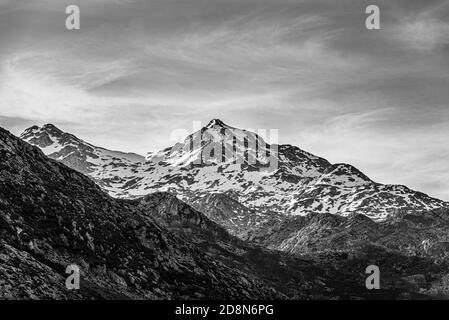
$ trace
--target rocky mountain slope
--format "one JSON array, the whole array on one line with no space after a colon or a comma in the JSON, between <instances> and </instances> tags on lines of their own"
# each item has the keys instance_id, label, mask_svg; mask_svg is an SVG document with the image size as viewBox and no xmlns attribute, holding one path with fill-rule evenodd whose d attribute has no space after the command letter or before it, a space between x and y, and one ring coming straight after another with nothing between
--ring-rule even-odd
<instances>
[{"instance_id":1,"label":"rocky mountain slope","mask_svg":"<svg viewBox=\"0 0 449 320\"><path fill-rule=\"evenodd\" d=\"M228 234L223 228L170 194L156 193L135 200L115 199L106 194L90 179L60 163L46 157L41 151L0 128L0 287L0 298L27 299L45 298L56 299L70 298L81 299L196 299L200 298L215 299L265 299L288 298L294 299L351 298L426 298L421 289L430 290L435 282L444 283L445 267L426 257L411 257L376 246L367 245L354 250L355 254L349 257L337 252L330 252L323 255L305 255L299 256L268 250L245 242ZM382 275L382 289L374 292L365 289L364 282L366 265L382 262L386 263ZM81 290L69 292L64 286L66 275L64 271L68 264L78 264L82 271ZM409 279L416 276L417 270L427 276L417 284Z\"/></svg>"},{"instance_id":2,"label":"rocky mountain slope","mask_svg":"<svg viewBox=\"0 0 449 320\"><path fill-rule=\"evenodd\" d=\"M425 212L417 212L399 211L385 220L376 222L361 214L353 214L345 217L324 213L310 214L306 216L295 216L272 219L259 226L256 230L249 231L246 236L247 240L265 247L298 255L305 255L328 261L329 257L339 256L349 260L366 255L368 251L370 256L378 254L377 263L384 268L402 268L401 264L396 264L390 254L397 253L416 261L414 269L415 274L411 276L401 276L400 280L406 281L410 287L419 288L420 292L437 296L445 299L449 299L449 210L444 209ZM441 273L435 277L434 270L428 268L432 263L438 265ZM419 258L428 259L428 265L423 265Z\"/></svg>"},{"instance_id":3,"label":"rocky mountain slope","mask_svg":"<svg viewBox=\"0 0 449 320\"><path fill-rule=\"evenodd\" d=\"M154 192L168 191L205 214L212 220L227 228L233 234L238 235L265 222L274 216L295 215L303 216L312 213L328 213L347 216L353 213L361 213L377 221L385 220L397 210L422 211L449 207L448 203L398 185L385 185L374 182L350 164L334 164L291 145L268 145L262 136L252 132L229 126L215 118L205 127L189 136L182 142L156 153L150 153L144 162L140 156L112 152L87 143L50 125L28 128L20 137L26 141L41 148L47 156L62 162L79 171L87 174L113 197L133 199Z\"/></svg>"},{"instance_id":4,"label":"rocky mountain slope","mask_svg":"<svg viewBox=\"0 0 449 320\"><path fill-rule=\"evenodd\" d=\"M384 221L376 222L361 214L355 214L345 217L324 213L311 214L304 217L300 216L286 217L281 220L273 219L263 224L256 230L251 230L247 235L247 239L273 249L294 253L311 253L329 251L349 251L366 243L373 244L411 256L427 256L437 259L449 261L449 210L436 210L428 212L417 212L413 214L405 212L400 212Z\"/></svg>"},{"instance_id":5,"label":"rocky mountain slope","mask_svg":"<svg viewBox=\"0 0 449 320\"><path fill-rule=\"evenodd\" d=\"M0 278L2 282L1 298L10 298L179 298L224 297L271 298L283 296L256 276L226 265L219 254L210 254L193 246L189 241L171 232L156 222L158 215L178 214L178 210L184 212L187 206L170 210L164 207L159 200L152 201L148 198L138 201L115 200L106 194L88 178L57 162L46 158L40 150L16 138L0 128L0 243ZM82 268L82 290L71 293L65 289L65 267L74 262ZM226 233L211 222L204 222L205 228L211 228L211 232ZM217 241L214 245L219 247L221 242Z\"/></svg>"}]
</instances>

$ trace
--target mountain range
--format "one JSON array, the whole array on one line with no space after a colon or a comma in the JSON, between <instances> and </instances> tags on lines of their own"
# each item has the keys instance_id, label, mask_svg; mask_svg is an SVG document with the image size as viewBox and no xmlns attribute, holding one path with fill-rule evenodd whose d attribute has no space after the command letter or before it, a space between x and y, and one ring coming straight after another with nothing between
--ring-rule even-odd
<instances>
[{"instance_id":1,"label":"mountain range","mask_svg":"<svg viewBox=\"0 0 449 320\"><path fill-rule=\"evenodd\" d=\"M171 193L158 191L130 199L112 198L92 178L64 165L64 158L52 159L35 147L0 128L0 289L0 298L15 299L285 299L398 299L449 298L449 267L448 211L444 209L410 213L404 209L382 221L374 221L362 214L337 215L323 212L298 215L273 216L247 230L243 240L228 233L229 226L221 226ZM116 162L139 164L135 155L115 153L78 141L89 150L90 156L79 152L80 148L74 148L72 160L79 156L106 160L108 154ZM372 264L378 264L382 271L382 289L371 291L365 288L365 267ZM80 290L70 291L65 288L65 268L73 263L81 267L82 273ZM239 204L211 196L209 205L224 203L243 214L248 213ZM42 140L47 139L41 148L47 148L54 137L45 138L43 133ZM81 166L93 172L95 167Z\"/></svg>"},{"instance_id":2,"label":"mountain range","mask_svg":"<svg viewBox=\"0 0 449 320\"><path fill-rule=\"evenodd\" d=\"M154 192L169 192L199 211L234 235L244 237L248 232L273 219L280 221L285 217L305 216L311 213L327 213L345 217L355 213L364 215L375 221L384 221L399 211L412 213L449 208L449 203L429 196L401 185L386 185L375 182L350 164L340 163L335 164L292 145L268 145L260 135L253 132L232 127L217 119L213 119L202 129L186 137L184 141L160 151L148 153L146 157L135 154L108 150L91 144L50 124L28 128L20 136L23 140L39 148L48 156L90 177L104 190L115 198L134 199ZM271 161L277 166L267 171ZM223 157L228 149L228 157Z\"/></svg>"}]
</instances>

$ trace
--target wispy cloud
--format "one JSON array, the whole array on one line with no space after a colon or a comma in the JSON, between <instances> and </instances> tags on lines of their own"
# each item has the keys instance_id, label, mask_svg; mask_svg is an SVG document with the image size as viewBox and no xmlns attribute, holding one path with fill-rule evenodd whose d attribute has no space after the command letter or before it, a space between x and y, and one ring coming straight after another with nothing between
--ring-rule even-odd
<instances>
[{"instance_id":1,"label":"wispy cloud","mask_svg":"<svg viewBox=\"0 0 449 320\"><path fill-rule=\"evenodd\" d=\"M220 117L234 126L268 128L279 128L281 142L292 143L337 162L351 162L379 182L401 183L449 200L448 168L445 161L449 151L445 138L449 133L449 90L448 0L413 1L409 0L380 1L382 31L367 31L364 26L364 6L369 2L318 0L188 0L169 0L77 1L81 9L81 30L69 33L64 26L66 1L46 0L0 1L0 123L18 132L31 123L54 122L98 145L142 153L167 146L171 131L181 127L190 129L192 121Z\"/></svg>"}]
</instances>

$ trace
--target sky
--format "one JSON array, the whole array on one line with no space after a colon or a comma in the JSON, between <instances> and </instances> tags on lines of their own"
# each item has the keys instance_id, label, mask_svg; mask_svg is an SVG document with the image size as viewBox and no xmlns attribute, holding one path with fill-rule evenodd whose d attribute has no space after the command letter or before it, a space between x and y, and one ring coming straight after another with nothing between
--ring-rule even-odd
<instances>
[{"instance_id":1,"label":"sky","mask_svg":"<svg viewBox=\"0 0 449 320\"><path fill-rule=\"evenodd\" d=\"M170 136L174 130L185 129L191 132L193 121L200 121L205 125L214 117L234 127L260 129L279 129L279 143L292 144L336 163L351 163L377 182L402 184L444 200L449 200L449 17L449 0L369 0L147 0L0 0L0 125L17 135L30 125L51 123L93 144L116 150L137 152L141 154L171 146ZM81 29L69 31L65 27L67 5L78 5L81 13ZM380 8L380 30L367 30L365 8L373 4Z\"/></svg>"}]
</instances>

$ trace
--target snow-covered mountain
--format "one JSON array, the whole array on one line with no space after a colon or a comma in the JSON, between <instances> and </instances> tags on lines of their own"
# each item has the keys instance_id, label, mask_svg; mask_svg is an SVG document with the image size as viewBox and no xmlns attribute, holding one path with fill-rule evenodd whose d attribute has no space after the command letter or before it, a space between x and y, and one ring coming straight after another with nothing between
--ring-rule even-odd
<instances>
[{"instance_id":1,"label":"snow-covered mountain","mask_svg":"<svg viewBox=\"0 0 449 320\"><path fill-rule=\"evenodd\" d=\"M167 164L177 167L187 167L191 165L202 165L233 164L233 163L253 165L259 169L267 171L269 170L270 161L276 164L275 158L270 158L271 154L270 146L258 134L226 125L220 119L213 119L207 126L196 132L186 137L182 143L178 143L171 147L156 153L148 153L147 158L150 162ZM273 154L277 151L273 149Z\"/></svg>"},{"instance_id":2,"label":"snow-covered mountain","mask_svg":"<svg viewBox=\"0 0 449 320\"><path fill-rule=\"evenodd\" d=\"M62 131L52 124L47 124L41 127L33 126L25 130L20 137L27 142L40 148L49 157L59 161L70 167L95 179L101 187L108 188L109 184L107 179L97 175L97 173L107 170L111 172L116 172L123 168L129 169L138 167L145 162L145 157L137 154L114 151L99 147L93 145L80 139L73 135Z\"/></svg>"},{"instance_id":3,"label":"snow-covered mountain","mask_svg":"<svg viewBox=\"0 0 449 320\"><path fill-rule=\"evenodd\" d=\"M68 133L63 132L52 125L46 125L41 128L35 126L28 129L21 135L22 139L41 148L48 156L88 175L112 196L120 198L134 198L161 191L169 191L204 213L212 220L226 227L231 233L238 234L259 225L275 215L305 215L309 213L328 213L347 216L353 213L361 213L375 220L384 220L392 213L402 210L422 211L449 207L448 203L399 185L385 185L374 182L350 164L334 164L291 145L270 145L256 133L228 126L216 118L206 126L189 136L182 142L158 152L148 154L146 160L140 155L112 151L92 145Z\"/></svg>"}]
</instances>

